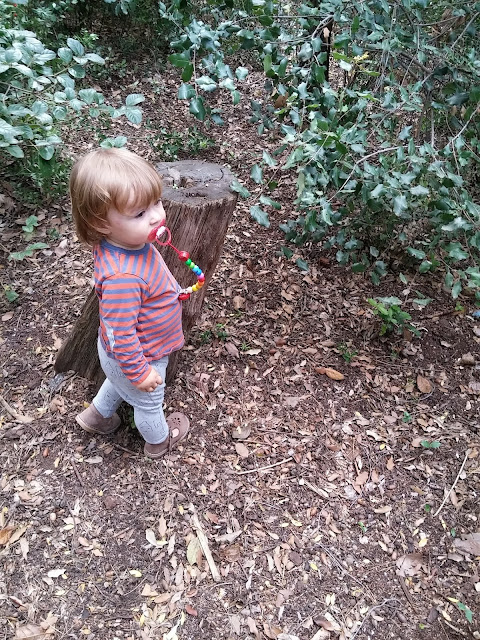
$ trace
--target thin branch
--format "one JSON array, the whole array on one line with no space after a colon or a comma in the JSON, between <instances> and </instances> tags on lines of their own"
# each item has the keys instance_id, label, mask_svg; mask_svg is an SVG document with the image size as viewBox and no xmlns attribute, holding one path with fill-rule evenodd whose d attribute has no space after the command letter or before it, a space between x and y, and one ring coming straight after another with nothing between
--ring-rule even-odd
<instances>
[{"instance_id":1,"label":"thin branch","mask_svg":"<svg viewBox=\"0 0 480 640\"><path fill-rule=\"evenodd\" d=\"M465 466L468 457L471 451L470 449L467 449L463 462L455 480L450 489L445 496L443 501L438 509L435 513L433 517L435 517L438 515L445 504L448 498L454 489L456 485Z\"/></svg>"},{"instance_id":2,"label":"thin branch","mask_svg":"<svg viewBox=\"0 0 480 640\"><path fill-rule=\"evenodd\" d=\"M381 604L371 607L362 621L362 622L358 628L353 636L351 636L350 640L355 640L355 639L359 633L369 616L376 610L381 608L387 604L391 602L396 602L400 604L399 600L395 598L391 598L384 600Z\"/></svg>"},{"instance_id":3,"label":"thin branch","mask_svg":"<svg viewBox=\"0 0 480 640\"><path fill-rule=\"evenodd\" d=\"M333 201L334 199L342 190L349 181L353 174L357 166L370 158L380 154L398 150L398 149L402 147L397 146L381 149L364 156L355 162L353 167L350 173L347 178L342 185L333 195L328 201L329 202Z\"/></svg>"},{"instance_id":4,"label":"thin branch","mask_svg":"<svg viewBox=\"0 0 480 640\"><path fill-rule=\"evenodd\" d=\"M451 48L452 51L457 44L462 38L465 33L471 24L480 16L480 12L477 12L466 25L464 29L463 29L461 33L452 45Z\"/></svg>"},{"instance_id":5,"label":"thin branch","mask_svg":"<svg viewBox=\"0 0 480 640\"><path fill-rule=\"evenodd\" d=\"M248 470L239 472L238 471L237 475L243 475L251 473L253 473L269 469L286 463L291 461L293 457L290 457L270 465L265 466Z\"/></svg>"},{"instance_id":6,"label":"thin branch","mask_svg":"<svg viewBox=\"0 0 480 640\"><path fill-rule=\"evenodd\" d=\"M452 144L463 132L468 126L477 113L480 111L480 106L479 104L468 120L459 132L450 140L448 144Z\"/></svg>"}]
</instances>

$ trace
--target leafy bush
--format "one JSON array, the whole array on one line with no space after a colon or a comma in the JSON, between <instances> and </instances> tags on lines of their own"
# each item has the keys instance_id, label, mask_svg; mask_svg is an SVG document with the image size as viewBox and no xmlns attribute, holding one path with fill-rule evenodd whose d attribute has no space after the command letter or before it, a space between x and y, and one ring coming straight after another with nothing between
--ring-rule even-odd
<instances>
[{"instance_id":1,"label":"leafy bush","mask_svg":"<svg viewBox=\"0 0 480 640\"><path fill-rule=\"evenodd\" d=\"M413 334L418 337L420 333L410 322L411 318L410 314L401 308L402 302L396 297L390 297L374 299L371 298L367 300L373 309L374 314L380 318L381 322L380 335L384 335L394 332L398 334L402 334L404 329L408 329Z\"/></svg>"},{"instance_id":2,"label":"leafy bush","mask_svg":"<svg viewBox=\"0 0 480 640\"><path fill-rule=\"evenodd\" d=\"M272 128L284 137L275 154L265 153L252 170L251 178L269 192L279 179L271 180L272 169L297 173L297 217L281 225L289 241L298 246L317 241L334 250L340 264L350 264L354 272L368 272L375 284L400 260L414 263L422 274L441 270L454 299L465 286L479 290L480 208L474 199L478 176L474 167L479 155L480 67L477 37L480 13L480 2L469 2L451 6L446 1L400 0L391 4L382 0L348 3L341 0L307 1L296 7L265 0L234 7L232 2L212 1L206 7L175 0L167 6L160 2L160 12L180 26L179 37L173 41L170 62L182 71L178 97L189 101L191 113L200 120L209 118L221 124L221 114L208 106L208 93L223 87L231 92L235 105L242 97L236 81L244 78L248 70L240 68L233 72L224 57L235 50L257 50L262 62L268 99L267 103L252 102L252 119L260 136ZM269 226L268 206L272 206L264 192L263 208L256 204L250 209L254 219ZM246 197L249 191L237 183L235 188ZM335 80L328 81L326 64L330 60L330 76Z\"/></svg>"},{"instance_id":3,"label":"leafy bush","mask_svg":"<svg viewBox=\"0 0 480 640\"><path fill-rule=\"evenodd\" d=\"M77 83L85 78L87 65L104 64L104 60L95 52L88 52L78 39L67 38L65 43L52 49L42 42L33 31L20 27L27 19L22 13L26 0L15 3L0 0L0 165L5 173L8 168L13 175L26 174L41 188L53 178L55 166L55 153L62 143L60 133L61 127L78 121L79 117L86 115L94 119L103 114L116 118L125 115L132 123L140 123L143 114L138 106L144 99L140 94L128 95L123 106L117 109L105 104L103 95L91 87L78 88Z\"/></svg>"}]
</instances>

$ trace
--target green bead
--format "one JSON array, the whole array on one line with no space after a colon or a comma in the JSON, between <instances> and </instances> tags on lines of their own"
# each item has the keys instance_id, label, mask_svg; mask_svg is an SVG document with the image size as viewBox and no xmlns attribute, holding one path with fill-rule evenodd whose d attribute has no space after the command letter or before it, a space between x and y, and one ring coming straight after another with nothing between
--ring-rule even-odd
<instances>
[{"instance_id":1,"label":"green bead","mask_svg":"<svg viewBox=\"0 0 480 640\"><path fill-rule=\"evenodd\" d=\"M193 270L195 267L196 266L194 262L190 262L192 263L189 265L188 265L191 270Z\"/></svg>"},{"instance_id":2,"label":"green bead","mask_svg":"<svg viewBox=\"0 0 480 640\"><path fill-rule=\"evenodd\" d=\"M190 258L186 260L185 263L186 266L190 267L191 263L192 265L192 261Z\"/></svg>"}]
</instances>

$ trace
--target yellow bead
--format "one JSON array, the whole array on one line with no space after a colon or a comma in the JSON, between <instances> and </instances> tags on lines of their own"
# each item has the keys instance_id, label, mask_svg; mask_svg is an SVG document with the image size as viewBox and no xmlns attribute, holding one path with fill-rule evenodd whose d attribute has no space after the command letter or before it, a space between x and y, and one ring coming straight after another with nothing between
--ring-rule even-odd
<instances>
[{"instance_id":1,"label":"yellow bead","mask_svg":"<svg viewBox=\"0 0 480 640\"><path fill-rule=\"evenodd\" d=\"M198 284L194 284L192 287L192 291L195 292L198 290Z\"/></svg>"}]
</instances>

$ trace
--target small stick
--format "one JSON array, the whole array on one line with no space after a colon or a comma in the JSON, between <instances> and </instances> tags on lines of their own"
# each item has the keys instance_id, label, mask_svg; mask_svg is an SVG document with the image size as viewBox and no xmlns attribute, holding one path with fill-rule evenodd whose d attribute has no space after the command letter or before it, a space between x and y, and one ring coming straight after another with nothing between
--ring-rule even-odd
<instances>
[{"instance_id":1,"label":"small stick","mask_svg":"<svg viewBox=\"0 0 480 640\"><path fill-rule=\"evenodd\" d=\"M410 605L415 612L417 612L414 602L404 581L400 575L396 574L401 588L404 593L404 594Z\"/></svg>"},{"instance_id":2,"label":"small stick","mask_svg":"<svg viewBox=\"0 0 480 640\"><path fill-rule=\"evenodd\" d=\"M77 478L80 483L85 490L85 485L83 480L78 470L75 462L73 458L71 458L70 462L71 460L72 467Z\"/></svg>"},{"instance_id":3,"label":"small stick","mask_svg":"<svg viewBox=\"0 0 480 640\"><path fill-rule=\"evenodd\" d=\"M294 458L290 457L281 461L265 466L258 468L248 470L239 472L238 471L237 475L242 475L261 471L269 469L286 463L292 460Z\"/></svg>"},{"instance_id":4,"label":"small stick","mask_svg":"<svg viewBox=\"0 0 480 640\"><path fill-rule=\"evenodd\" d=\"M354 640L357 636L368 618L374 611L381 608L387 604L391 602L396 602L399 604L401 603L395 598L391 598L385 600L380 604L371 607L362 621L360 625L350 640Z\"/></svg>"},{"instance_id":5,"label":"small stick","mask_svg":"<svg viewBox=\"0 0 480 640\"><path fill-rule=\"evenodd\" d=\"M216 566L214 561L209 547L207 538L204 532L201 524L196 513L192 514L192 524L196 531L201 548L209 566L212 577L215 582L219 582L221 578L220 574Z\"/></svg>"},{"instance_id":6,"label":"small stick","mask_svg":"<svg viewBox=\"0 0 480 640\"><path fill-rule=\"evenodd\" d=\"M463 462L455 480L453 484L448 492L445 496L440 506L436 512L435 513L433 517L435 517L438 515L445 504L452 491L453 491L457 483L464 468L469 454L470 454L471 450L467 448Z\"/></svg>"},{"instance_id":7,"label":"small stick","mask_svg":"<svg viewBox=\"0 0 480 640\"><path fill-rule=\"evenodd\" d=\"M11 407L0 394L0 403L11 416L16 420L21 423L25 424L29 424L34 421L33 417L21 414Z\"/></svg>"}]
</instances>

